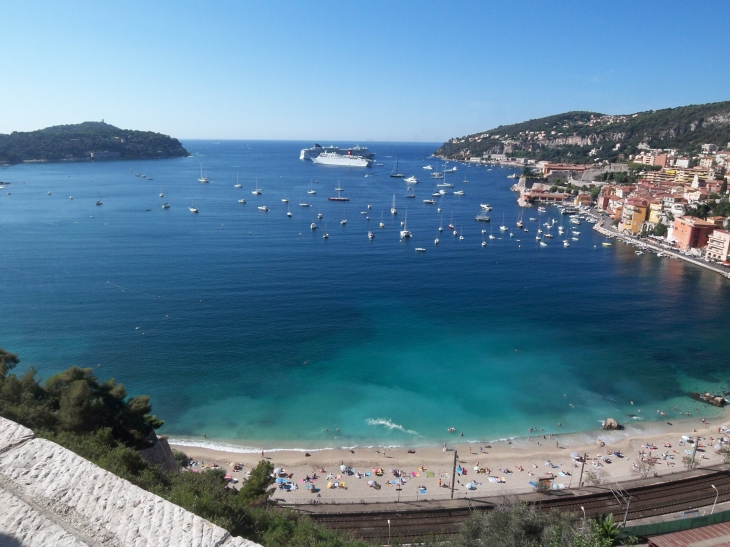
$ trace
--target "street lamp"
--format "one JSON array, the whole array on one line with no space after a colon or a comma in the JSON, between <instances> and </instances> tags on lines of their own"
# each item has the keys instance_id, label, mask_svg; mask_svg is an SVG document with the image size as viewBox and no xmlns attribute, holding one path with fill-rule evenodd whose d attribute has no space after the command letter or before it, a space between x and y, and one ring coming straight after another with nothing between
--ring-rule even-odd
<instances>
[{"instance_id":1,"label":"street lamp","mask_svg":"<svg viewBox=\"0 0 730 547\"><path fill-rule=\"evenodd\" d=\"M715 505L716 505L718 497L719 497L719 492L715 485L711 485L711 486L716 492L716 497L711 511L711 515L714 514Z\"/></svg>"},{"instance_id":2,"label":"street lamp","mask_svg":"<svg viewBox=\"0 0 730 547\"><path fill-rule=\"evenodd\" d=\"M581 509L583 513L583 519L585 522L586 515L584 506L581 506Z\"/></svg>"},{"instance_id":3,"label":"street lamp","mask_svg":"<svg viewBox=\"0 0 730 547\"><path fill-rule=\"evenodd\" d=\"M388 524L389 533L388 540L388 546L390 545L391 533L391 523L390 519L387 520Z\"/></svg>"}]
</instances>

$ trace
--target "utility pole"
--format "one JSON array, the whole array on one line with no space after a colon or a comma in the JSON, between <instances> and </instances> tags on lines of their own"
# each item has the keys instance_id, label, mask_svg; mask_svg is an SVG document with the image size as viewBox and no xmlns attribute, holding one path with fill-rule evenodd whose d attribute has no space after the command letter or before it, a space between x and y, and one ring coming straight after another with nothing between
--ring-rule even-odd
<instances>
[{"instance_id":1,"label":"utility pole","mask_svg":"<svg viewBox=\"0 0 730 547\"><path fill-rule=\"evenodd\" d=\"M584 453L583 462L582 461L581 472L579 482L579 488L581 488L583 486L582 481L583 474L586 458L587 460L587 453Z\"/></svg>"},{"instance_id":2,"label":"utility pole","mask_svg":"<svg viewBox=\"0 0 730 547\"><path fill-rule=\"evenodd\" d=\"M451 499L453 499L454 495L454 490L456 479L456 468L457 456L457 452L458 451L454 450L454 454L453 469L452 474L451 495Z\"/></svg>"},{"instance_id":3,"label":"utility pole","mask_svg":"<svg viewBox=\"0 0 730 547\"><path fill-rule=\"evenodd\" d=\"M631 496L629 496L628 499L627 506L623 522L623 526L625 527L626 525L627 519L631 501Z\"/></svg>"}]
</instances>

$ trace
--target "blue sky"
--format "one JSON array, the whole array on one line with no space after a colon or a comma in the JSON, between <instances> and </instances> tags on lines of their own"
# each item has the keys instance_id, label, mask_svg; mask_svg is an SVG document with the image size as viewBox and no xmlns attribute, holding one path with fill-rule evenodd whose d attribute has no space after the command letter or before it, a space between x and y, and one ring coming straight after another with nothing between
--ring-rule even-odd
<instances>
[{"instance_id":1,"label":"blue sky","mask_svg":"<svg viewBox=\"0 0 730 547\"><path fill-rule=\"evenodd\" d=\"M53 125L101 119L124 128L158 131L181 138L239 139L299 139L317 141L440 141L506 124L571 110L624 113L730 99L728 2L674 2L418 1L269 1L151 2L6 2L0 9L0 133L31 130Z\"/></svg>"}]
</instances>

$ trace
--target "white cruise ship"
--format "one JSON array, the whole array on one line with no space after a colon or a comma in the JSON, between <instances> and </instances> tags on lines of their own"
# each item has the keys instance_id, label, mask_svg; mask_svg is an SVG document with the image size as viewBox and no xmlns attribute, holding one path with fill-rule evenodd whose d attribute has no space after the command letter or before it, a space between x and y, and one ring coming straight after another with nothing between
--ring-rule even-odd
<instances>
[{"instance_id":1,"label":"white cruise ship","mask_svg":"<svg viewBox=\"0 0 730 547\"><path fill-rule=\"evenodd\" d=\"M323 165L325 165L359 167L370 167L372 164L372 160L361 156L352 155L351 153L345 154L341 154L333 152L322 152L320 155L312 159L313 163Z\"/></svg>"},{"instance_id":2,"label":"white cruise ship","mask_svg":"<svg viewBox=\"0 0 730 547\"><path fill-rule=\"evenodd\" d=\"M370 152L368 148L357 146L349 148L344 148L342 149L336 146L332 145L324 147L316 143L313 147L301 150L300 155L300 160L312 160L324 152L342 154L350 154L363 157L368 159L374 157L374 154Z\"/></svg>"}]
</instances>

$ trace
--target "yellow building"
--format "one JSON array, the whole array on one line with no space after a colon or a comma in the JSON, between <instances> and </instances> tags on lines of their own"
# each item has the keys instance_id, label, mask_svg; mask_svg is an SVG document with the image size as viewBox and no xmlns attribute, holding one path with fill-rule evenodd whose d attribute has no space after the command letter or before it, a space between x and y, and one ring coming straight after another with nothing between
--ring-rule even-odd
<instances>
[{"instance_id":1,"label":"yellow building","mask_svg":"<svg viewBox=\"0 0 730 547\"><path fill-rule=\"evenodd\" d=\"M652 223L656 223L660 222L661 218L661 214L663 209L663 203L658 200L657 201L653 201L649 203L649 214L648 221Z\"/></svg>"},{"instance_id":2,"label":"yellow building","mask_svg":"<svg viewBox=\"0 0 730 547\"><path fill-rule=\"evenodd\" d=\"M621 217L621 222L619 228L622 231L628 231L635 235L640 233L644 222L647 220L649 207L646 200L638 198L629 198L624 201L624 205Z\"/></svg>"}]
</instances>

